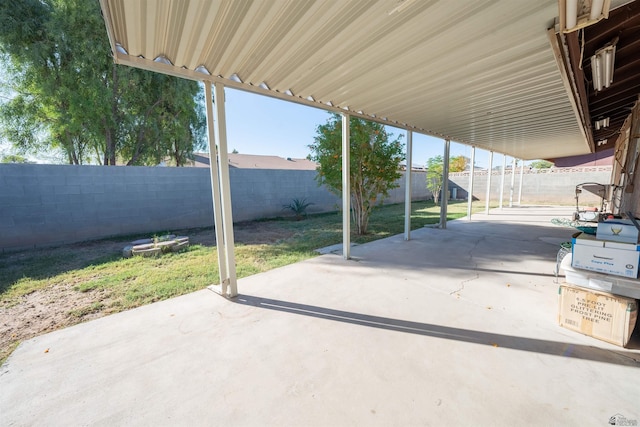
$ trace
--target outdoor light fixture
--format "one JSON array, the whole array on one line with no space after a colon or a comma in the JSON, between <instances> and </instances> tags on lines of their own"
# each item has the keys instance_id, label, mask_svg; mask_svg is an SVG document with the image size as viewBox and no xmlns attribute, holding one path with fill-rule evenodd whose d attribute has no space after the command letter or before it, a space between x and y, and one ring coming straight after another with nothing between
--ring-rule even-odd
<instances>
[{"instance_id":1,"label":"outdoor light fixture","mask_svg":"<svg viewBox=\"0 0 640 427\"><path fill-rule=\"evenodd\" d=\"M568 33L585 27L604 19L608 18L610 6L610 0L558 0L560 23L560 30L565 33Z\"/></svg>"},{"instance_id":2,"label":"outdoor light fixture","mask_svg":"<svg viewBox=\"0 0 640 427\"><path fill-rule=\"evenodd\" d=\"M598 92L604 88L608 88L611 84L613 80L614 66L617 38L610 43L595 52L591 59L592 82L595 91Z\"/></svg>"},{"instance_id":3,"label":"outdoor light fixture","mask_svg":"<svg viewBox=\"0 0 640 427\"><path fill-rule=\"evenodd\" d=\"M598 130L608 127L609 125L610 118L608 116L607 118L601 119L595 122L594 125L595 129Z\"/></svg>"}]
</instances>

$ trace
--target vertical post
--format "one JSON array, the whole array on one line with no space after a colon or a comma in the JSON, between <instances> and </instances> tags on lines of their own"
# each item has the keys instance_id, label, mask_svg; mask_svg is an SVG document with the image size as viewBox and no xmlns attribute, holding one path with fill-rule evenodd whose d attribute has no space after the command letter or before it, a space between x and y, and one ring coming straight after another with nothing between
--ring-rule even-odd
<instances>
[{"instance_id":1,"label":"vertical post","mask_svg":"<svg viewBox=\"0 0 640 427\"><path fill-rule=\"evenodd\" d=\"M521 159L520 182L519 183L518 203L518 205L521 205L522 191L523 184L524 168L524 161L525 160Z\"/></svg>"},{"instance_id":2,"label":"vertical post","mask_svg":"<svg viewBox=\"0 0 640 427\"><path fill-rule=\"evenodd\" d=\"M410 240L411 224L411 210L412 188L412 131L408 130L407 133L406 158L405 185L405 212L404 235L405 240Z\"/></svg>"},{"instance_id":3,"label":"vertical post","mask_svg":"<svg viewBox=\"0 0 640 427\"><path fill-rule=\"evenodd\" d=\"M506 155L503 154L502 172L501 179L500 188L499 205L499 209L500 209L504 208L503 207L504 186L506 169Z\"/></svg>"},{"instance_id":4,"label":"vertical post","mask_svg":"<svg viewBox=\"0 0 640 427\"><path fill-rule=\"evenodd\" d=\"M515 173L516 163L516 159L515 156L512 160L511 182L510 187L509 203L509 207L512 208L513 206L513 200L515 181Z\"/></svg>"},{"instance_id":5,"label":"vertical post","mask_svg":"<svg viewBox=\"0 0 640 427\"><path fill-rule=\"evenodd\" d=\"M213 98L211 88L211 82L204 81L207 119L208 142L209 148L209 163L213 205L214 221L216 240L216 246L219 270L220 286L227 277L226 261L222 220L222 212L220 198L219 171L218 172L217 152L215 142L213 110Z\"/></svg>"},{"instance_id":6,"label":"vertical post","mask_svg":"<svg viewBox=\"0 0 640 427\"><path fill-rule=\"evenodd\" d=\"M215 128L216 140L219 144L218 155L222 212L223 227L224 231L224 245L226 253L227 278L222 282L222 294L229 297L233 297L237 296L237 283L235 261L233 225L230 186L226 124L226 119L224 87L222 84L214 84L214 94Z\"/></svg>"},{"instance_id":7,"label":"vertical post","mask_svg":"<svg viewBox=\"0 0 640 427\"><path fill-rule=\"evenodd\" d=\"M444 146L444 155L443 176L443 180L441 192L442 193L441 198L440 221L440 226L442 229L446 229L447 218L448 196L449 189L448 186L449 164L450 148L450 140L446 139Z\"/></svg>"},{"instance_id":8,"label":"vertical post","mask_svg":"<svg viewBox=\"0 0 640 427\"><path fill-rule=\"evenodd\" d=\"M489 157L488 173L487 178L486 198L485 207L485 212L488 216L489 212L490 206L491 182L493 163L493 155L494 155L493 151L491 151Z\"/></svg>"},{"instance_id":9,"label":"vertical post","mask_svg":"<svg viewBox=\"0 0 640 427\"><path fill-rule=\"evenodd\" d=\"M475 167L475 147L472 147L471 152L469 184L468 193L467 220L471 221L472 210L474 181Z\"/></svg>"},{"instance_id":10,"label":"vertical post","mask_svg":"<svg viewBox=\"0 0 640 427\"><path fill-rule=\"evenodd\" d=\"M351 214L350 199L350 118L349 114L343 113L342 116L342 197L343 219L343 259L350 259L350 212Z\"/></svg>"}]
</instances>

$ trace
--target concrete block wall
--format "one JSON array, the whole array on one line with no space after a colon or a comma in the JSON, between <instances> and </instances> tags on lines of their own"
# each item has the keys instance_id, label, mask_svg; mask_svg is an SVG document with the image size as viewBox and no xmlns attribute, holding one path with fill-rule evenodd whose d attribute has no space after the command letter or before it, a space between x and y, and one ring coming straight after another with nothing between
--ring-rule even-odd
<instances>
[{"instance_id":1,"label":"concrete block wall","mask_svg":"<svg viewBox=\"0 0 640 427\"><path fill-rule=\"evenodd\" d=\"M247 169L230 169L231 192L234 222L290 215L289 211L283 209L283 205L289 205L295 198L313 203L307 210L310 213L317 213L341 210L341 198L331 192L325 187L317 184L315 171L272 170ZM424 200L430 197L431 193L426 187L426 172L413 172L412 179L412 200ZM387 204L404 202L405 194L405 179L403 174L398 183L399 187L390 191L388 197L382 202Z\"/></svg>"},{"instance_id":2,"label":"concrete block wall","mask_svg":"<svg viewBox=\"0 0 640 427\"><path fill-rule=\"evenodd\" d=\"M341 203L339 198L324 187L320 187L315 180L316 172L312 171L244 169L230 169L231 194L234 222L290 215L290 211L283 209L283 205L288 205L296 198L300 200L305 199L309 203L314 203L306 209L308 213L335 211Z\"/></svg>"},{"instance_id":3,"label":"concrete block wall","mask_svg":"<svg viewBox=\"0 0 640 427\"><path fill-rule=\"evenodd\" d=\"M426 186L426 172L420 171L413 171L411 184L412 190L412 200L425 200L430 198L433 196ZM399 203L403 203L405 199L405 172L403 172L403 176L399 180L400 186L390 191L388 196L384 201L385 204Z\"/></svg>"},{"instance_id":4,"label":"concrete block wall","mask_svg":"<svg viewBox=\"0 0 640 427\"><path fill-rule=\"evenodd\" d=\"M181 229L213 226L213 215L209 170L205 168L124 167L12 164L0 164L0 251L48 246L121 235L169 231ZM340 198L316 183L314 171L230 169L233 216L235 222L286 215L290 213L283 209L283 205L291 203L294 198L305 199L313 204L308 209L309 214L338 210L341 206ZM524 174L522 204L558 203L571 205L574 201L575 184L590 181L609 183L610 170L545 174ZM412 195L413 200L423 200L432 197L426 187L425 172L413 172ZM455 175L450 178L452 188L456 186L458 198L465 198L469 175ZM399 183L400 187L391 191L384 203L400 203L404 201L404 174ZM474 196L481 200L485 199L486 175L476 175L474 182ZM492 201L498 199L500 174L492 176ZM505 179L505 204L509 201L510 174ZM516 173L515 201L520 177ZM589 196L585 194L584 202L589 204Z\"/></svg>"},{"instance_id":5,"label":"concrete block wall","mask_svg":"<svg viewBox=\"0 0 640 427\"><path fill-rule=\"evenodd\" d=\"M206 170L196 170L142 167L119 167L52 165L28 165L0 165L0 246L2 250L45 246L86 240L104 237L192 227L208 226L212 224L210 184Z\"/></svg>"},{"instance_id":6,"label":"concrete block wall","mask_svg":"<svg viewBox=\"0 0 640 427\"><path fill-rule=\"evenodd\" d=\"M576 185L587 182L594 182L608 185L611 179L611 167L586 167L584 168L572 168L535 171L525 171L522 181L522 196L521 203L531 205L550 204L571 205L575 204L575 189ZM450 175L450 188L457 188L457 198L466 200L469 181L469 173L460 173ZM474 189L473 194L474 198L484 202L486 197L487 173L474 175ZM496 204L499 202L501 178L501 173L494 173L491 177L491 187L490 196L491 202ZM599 206L600 200L597 196L584 191L580 196L580 206L594 205ZM503 206L508 206L511 187L511 174L507 170L503 190ZM513 193L513 202L517 204L520 182L520 174L518 169L515 175Z\"/></svg>"},{"instance_id":7,"label":"concrete block wall","mask_svg":"<svg viewBox=\"0 0 640 427\"><path fill-rule=\"evenodd\" d=\"M118 167L56 165L2 164L0 168L0 251L47 246L122 235L168 231L180 229L213 226L213 213L209 170L204 168ZM335 211L341 207L340 198L316 183L314 171L230 169L231 193L234 222L289 215L282 207L297 198L313 203L308 209L309 213ZM393 191L385 203L398 203L404 201L404 179L400 179L401 187ZM414 198L426 198L428 194L420 179L414 177Z\"/></svg>"}]
</instances>

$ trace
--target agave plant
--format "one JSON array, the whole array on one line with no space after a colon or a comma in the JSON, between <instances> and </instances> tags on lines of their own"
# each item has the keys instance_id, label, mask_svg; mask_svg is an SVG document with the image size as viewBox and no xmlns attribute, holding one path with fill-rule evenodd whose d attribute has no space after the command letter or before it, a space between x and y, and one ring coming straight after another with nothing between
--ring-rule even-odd
<instances>
[{"instance_id":1,"label":"agave plant","mask_svg":"<svg viewBox=\"0 0 640 427\"><path fill-rule=\"evenodd\" d=\"M306 198L298 199L299 198L294 198L291 203L283 205L283 210L289 210L293 212L297 221L301 220L302 218L307 216L307 211L308 206L312 205L314 203L307 202Z\"/></svg>"}]
</instances>

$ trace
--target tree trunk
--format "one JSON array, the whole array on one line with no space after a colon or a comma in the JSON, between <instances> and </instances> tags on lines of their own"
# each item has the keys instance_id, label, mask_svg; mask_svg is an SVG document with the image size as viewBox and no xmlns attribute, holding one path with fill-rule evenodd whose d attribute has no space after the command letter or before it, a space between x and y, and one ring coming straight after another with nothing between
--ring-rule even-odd
<instances>
[{"instance_id":1,"label":"tree trunk","mask_svg":"<svg viewBox=\"0 0 640 427\"><path fill-rule=\"evenodd\" d=\"M115 63L112 66L112 93L113 95L111 99L111 114L112 120L111 124L105 120L106 138L106 143L104 161L104 165L109 165L116 166L116 143L115 130L110 127L111 126L117 127L118 119L117 120L118 110L116 101L118 98L119 84L117 69Z\"/></svg>"},{"instance_id":2,"label":"tree trunk","mask_svg":"<svg viewBox=\"0 0 640 427\"><path fill-rule=\"evenodd\" d=\"M369 216L370 209L365 204L367 203L366 194L359 182L353 184L352 193L352 215L355 227L356 234L360 235L364 235L367 233Z\"/></svg>"},{"instance_id":3,"label":"tree trunk","mask_svg":"<svg viewBox=\"0 0 640 427\"><path fill-rule=\"evenodd\" d=\"M137 161L142 153L146 132L146 123L149 116L155 107L159 105L164 99L160 98L152 105L146 110L145 114L139 129L138 134L136 141L136 146L133 154L131 158L127 163L127 166L134 165Z\"/></svg>"},{"instance_id":4,"label":"tree trunk","mask_svg":"<svg viewBox=\"0 0 640 427\"><path fill-rule=\"evenodd\" d=\"M105 149L103 157L103 165L110 165L111 158L110 154L113 148L114 150L113 143L112 131L107 123L106 119L103 119L105 130Z\"/></svg>"},{"instance_id":5,"label":"tree trunk","mask_svg":"<svg viewBox=\"0 0 640 427\"><path fill-rule=\"evenodd\" d=\"M78 155L75 148L72 137L70 136L68 131L65 131L64 138L64 148L67 153L70 164L79 165Z\"/></svg>"}]
</instances>

